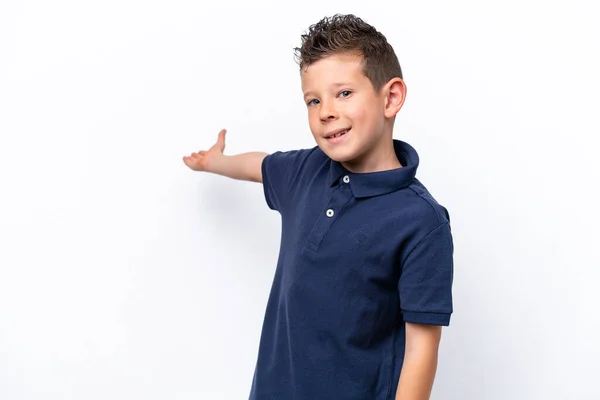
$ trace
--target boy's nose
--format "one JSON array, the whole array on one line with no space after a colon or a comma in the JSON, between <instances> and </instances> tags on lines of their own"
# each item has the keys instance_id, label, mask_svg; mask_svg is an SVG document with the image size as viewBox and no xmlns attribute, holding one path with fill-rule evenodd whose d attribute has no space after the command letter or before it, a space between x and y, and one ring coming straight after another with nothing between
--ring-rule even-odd
<instances>
[{"instance_id":1,"label":"boy's nose","mask_svg":"<svg viewBox=\"0 0 600 400\"><path fill-rule=\"evenodd\" d=\"M338 118L337 117L337 112L330 102L323 102L321 103L320 112L320 117L322 121L325 121Z\"/></svg>"}]
</instances>

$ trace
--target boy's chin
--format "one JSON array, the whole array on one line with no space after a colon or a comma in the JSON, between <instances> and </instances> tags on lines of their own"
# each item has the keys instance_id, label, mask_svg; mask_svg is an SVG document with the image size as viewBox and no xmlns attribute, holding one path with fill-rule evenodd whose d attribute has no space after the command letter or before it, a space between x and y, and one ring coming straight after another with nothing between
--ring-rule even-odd
<instances>
[{"instance_id":1,"label":"boy's chin","mask_svg":"<svg viewBox=\"0 0 600 400\"><path fill-rule=\"evenodd\" d=\"M353 152L346 149L338 148L340 149L332 149L327 146L321 146L321 149L328 157L334 161L342 163L344 162L348 162L354 159L357 155Z\"/></svg>"}]
</instances>

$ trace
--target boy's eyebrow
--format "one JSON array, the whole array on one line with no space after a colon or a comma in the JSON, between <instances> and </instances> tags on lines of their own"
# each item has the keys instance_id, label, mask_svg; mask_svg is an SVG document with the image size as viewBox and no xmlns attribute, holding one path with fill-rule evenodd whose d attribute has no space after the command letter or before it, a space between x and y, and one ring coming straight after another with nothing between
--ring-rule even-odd
<instances>
[{"instance_id":1,"label":"boy's eyebrow","mask_svg":"<svg viewBox=\"0 0 600 400\"><path fill-rule=\"evenodd\" d=\"M331 86L329 87L336 88L349 85L351 84L347 82L336 82L329 85ZM304 98L309 97L307 96L313 95L313 92L311 91L307 91L309 92L304 93Z\"/></svg>"}]
</instances>

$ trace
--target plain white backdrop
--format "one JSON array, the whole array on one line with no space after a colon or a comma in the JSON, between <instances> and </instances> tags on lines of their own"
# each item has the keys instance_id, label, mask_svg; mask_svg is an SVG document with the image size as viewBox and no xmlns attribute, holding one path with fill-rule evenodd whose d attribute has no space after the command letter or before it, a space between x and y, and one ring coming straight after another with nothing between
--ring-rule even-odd
<instances>
[{"instance_id":1,"label":"plain white backdrop","mask_svg":"<svg viewBox=\"0 0 600 400\"><path fill-rule=\"evenodd\" d=\"M591 1L312 1L298 3L163 1L1 1L0 13L0 400L192 399L247 399L257 352L263 315L277 260L280 229L278 214L268 209L260 185L189 171L180 158L213 144L221 127L229 129L226 153L285 150L313 146L292 51L309 25L333 13L355 13L384 33L398 53L409 94L396 123L395 137L413 144L422 158L417 176L450 212L455 244L454 316L443 336L433 400L599 400L597 377L600 348L599 168L597 164L600 54L596 3Z\"/></svg>"}]
</instances>

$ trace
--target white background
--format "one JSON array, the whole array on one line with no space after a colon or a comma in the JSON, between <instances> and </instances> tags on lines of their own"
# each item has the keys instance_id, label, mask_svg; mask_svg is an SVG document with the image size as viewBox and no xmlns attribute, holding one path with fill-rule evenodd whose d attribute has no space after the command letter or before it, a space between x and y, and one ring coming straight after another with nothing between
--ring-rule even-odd
<instances>
[{"instance_id":1,"label":"white background","mask_svg":"<svg viewBox=\"0 0 600 400\"><path fill-rule=\"evenodd\" d=\"M278 213L268 210L260 185L190 171L181 156L212 146L221 127L229 129L226 153L282 150L313 146L292 51L309 25L337 12L358 14L385 34L397 51L408 88L408 98L398 118L394 137L411 143L422 157L418 177L451 213L455 246L454 313L450 327L444 330L433 400L600 399L597 362L600 355L599 236L598 98L600 86L597 11L593 1L313 1L282 3L220 1L209 5L194 1L3 1L0 9L0 399L246 399L250 388L264 311L276 264L280 230Z\"/></svg>"}]
</instances>

